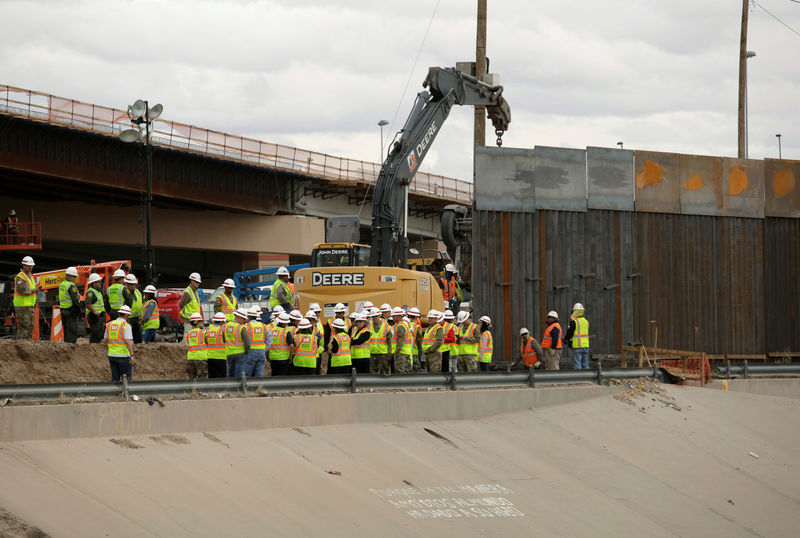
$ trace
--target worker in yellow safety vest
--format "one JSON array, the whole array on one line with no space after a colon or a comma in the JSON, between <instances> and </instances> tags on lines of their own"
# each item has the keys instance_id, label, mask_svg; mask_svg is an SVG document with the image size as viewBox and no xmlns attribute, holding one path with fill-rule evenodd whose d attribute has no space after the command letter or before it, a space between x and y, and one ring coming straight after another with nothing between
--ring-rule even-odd
<instances>
[{"instance_id":1,"label":"worker in yellow safety vest","mask_svg":"<svg viewBox=\"0 0 800 538\"><path fill-rule=\"evenodd\" d=\"M78 275L76 267L68 267L65 272L65 279L59 284L58 293L59 307L61 315L62 324L64 331L64 342L71 343L75 343L77 339L78 321L81 316L80 298L75 281Z\"/></svg>"},{"instance_id":2,"label":"worker in yellow safety vest","mask_svg":"<svg viewBox=\"0 0 800 538\"><path fill-rule=\"evenodd\" d=\"M188 346L186 370L189 379L208 378L207 359L207 353L206 330L203 328L204 324L203 316L199 313L193 313L190 318L193 327L186 336L186 342Z\"/></svg>"},{"instance_id":3,"label":"worker in yellow safety vest","mask_svg":"<svg viewBox=\"0 0 800 538\"><path fill-rule=\"evenodd\" d=\"M396 373L412 373L412 330L409 322L406 321L404 308L396 307L392 311L392 316L394 323L393 328L392 351L392 362Z\"/></svg>"},{"instance_id":4,"label":"worker in yellow safety vest","mask_svg":"<svg viewBox=\"0 0 800 538\"><path fill-rule=\"evenodd\" d=\"M188 333L192 328L190 321L191 314L196 313L200 313L201 309L198 290L202 281L199 273L195 272L190 274L189 279L189 284L185 289L179 301L178 305L180 312L180 317L184 324L184 335Z\"/></svg>"},{"instance_id":5,"label":"worker in yellow safety vest","mask_svg":"<svg viewBox=\"0 0 800 538\"><path fill-rule=\"evenodd\" d=\"M248 311L248 316L249 320L247 326L251 340L251 347L247 359L245 370L246 377L264 377L266 358L266 351L270 347L272 340L272 336L267 327L261 320L262 310L258 305L254 305Z\"/></svg>"},{"instance_id":6,"label":"worker in yellow safety vest","mask_svg":"<svg viewBox=\"0 0 800 538\"><path fill-rule=\"evenodd\" d=\"M350 338L347 334L347 326L344 319L336 318L331 325L334 332L328 345L328 349L331 358L328 373L333 375L342 374L350 374L352 366L351 349L351 342Z\"/></svg>"},{"instance_id":7,"label":"worker in yellow safety vest","mask_svg":"<svg viewBox=\"0 0 800 538\"><path fill-rule=\"evenodd\" d=\"M312 303L309 308L305 317L312 325L312 330L317 342L317 355L315 359L315 371L316 375L320 375L321 373L322 360L324 352L324 328L322 323L318 318L319 305L316 303Z\"/></svg>"},{"instance_id":8,"label":"worker in yellow safety vest","mask_svg":"<svg viewBox=\"0 0 800 538\"><path fill-rule=\"evenodd\" d=\"M589 369L590 350L589 341L589 323L585 316L585 311L584 306L580 303L575 303L569 324L564 337L564 341L572 351L573 355L573 365L574 369Z\"/></svg>"},{"instance_id":9,"label":"worker in yellow safety vest","mask_svg":"<svg viewBox=\"0 0 800 538\"><path fill-rule=\"evenodd\" d=\"M457 341L453 349L451 345L451 354L454 349L457 355L457 370L463 372L472 372L477 371L477 358L480 339L480 335L477 325L471 322L469 312L465 311L458 312L456 320L458 324L456 337Z\"/></svg>"},{"instance_id":10,"label":"worker in yellow safety vest","mask_svg":"<svg viewBox=\"0 0 800 538\"><path fill-rule=\"evenodd\" d=\"M442 354L440 350L444 340L444 328L440 322L443 321L443 313L431 308L427 315L427 326L423 334L422 343L422 348L427 372L434 373L441 373L442 365Z\"/></svg>"},{"instance_id":11,"label":"worker in yellow safety vest","mask_svg":"<svg viewBox=\"0 0 800 538\"><path fill-rule=\"evenodd\" d=\"M233 293L235 286L233 279L228 278L223 283L223 293L220 293L214 300L214 313L221 312L226 316L226 321L233 321L235 312L238 308L238 301Z\"/></svg>"},{"instance_id":12,"label":"worker in yellow safety vest","mask_svg":"<svg viewBox=\"0 0 800 538\"><path fill-rule=\"evenodd\" d=\"M98 343L102 341L104 328L106 317L106 311L102 288L103 280L99 274L95 273L91 273L88 278L88 286L85 297L85 304L87 308L86 318L89 328L90 343Z\"/></svg>"},{"instance_id":13,"label":"worker in yellow safety vest","mask_svg":"<svg viewBox=\"0 0 800 538\"><path fill-rule=\"evenodd\" d=\"M251 342L250 333L246 326L248 318L247 312L241 308L235 312L234 322L226 322L224 331L226 344L228 367L228 377L239 379L244 372L247 364L247 357L251 347Z\"/></svg>"},{"instance_id":14,"label":"worker in yellow safety vest","mask_svg":"<svg viewBox=\"0 0 800 538\"><path fill-rule=\"evenodd\" d=\"M156 298L157 290L154 285L147 285L144 290L144 303L142 309L142 314L141 321L143 332L143 343L154 343L156 338L156 333L160 326L160 315Z\"/></svg>"},{"instance_id":15,"label":"worker in yellow safety vest","mask_svg":"<svg viewBox=\"0 0 800 538\"><path fill-rule=\"evenodd\" d=\"M224 334L224 326L226 322L225 314L218 312L212 319L212 324L206 331L207 368L209 378L227 378L227 351Z\"/></svg>"},{"instance_id":16,"label":"worker in yellow safety vest","mask_svg":"<svg viewBox=\"0 0 800 538\"><path fill-rule=\"evenodd\" d=\"M112 284L108 286L107 291L106 291L108 300L107 309L108 314L112 320L116 319L118 310L124 305L130 306L132 305L126 303L125 296L129 295L123 281L126 273L122 268L119 268L114 271L112 275Z\"/></svg>"},{"instance_id":17,"label":"worker in yellow safety vest","mask_svg":"<svg viewBox=\"0 0 800 538\"><path fill-rule=\"evenodd\" d=\"M480 318L481 326L481 337L478 355L478 363L481 371L489 371L489 367L492 361L493 349L493 337L491 331L491 321L490 317L485 315Z\"/></svg>"},{"instance_id":18,"label":"worker in yellow safety vest","mask_svg":"<svg viewBox=\"0 0 800 538\"><path fill-rule=\"evenodd\" d=\"M273 340L269 350L269 360L271 367L271 376L289 375L289 367L291 355L290 351L290 347L293 343L292 336L288 326L290 322L289 315L284 312L277 317L277 324L272 331Z\"/></svg>"},{"instance_id":19,"label":"worker in yellow safety vest","mask_svg":"<svg viewBox=\"0 0 800 538\"><path fill-rule=\"evenodd\" d=\"M131 298L131 304L129 305L131 309L131 314L129 318L129 322L132 327L133 335L135 344L142 343L142 329L141 318L143 310L143 298L141 292L137 287L138 281L134 274L130 273L125 276L124 281Z\"/></svg>"},{"instance_id":20,"label":"worker in yellow safety vest","mask_svg":"<svg viewBox=\"0 0 800 538\"><path fill-rule=\"evenodd\" d=\"M381 315L381 311L377 307L372 307L370 311L371 324L370 325L370 372L385 375L389 375L391 372L389 362L389 353L392 337L392 331L386 319Z\"/></svg>"},{"instance_id":21,"label":"worker in yellow safety vest","mask_svg":"<svg viewBox=\"0 0 800 538\"><path fill-rule=\"evenodd\" d=\"M122 305L117 312L117 319L110 321L106 326L104 337L104 342L108 347L108 355L112 378L112 382L119 382L122 375L126 376L128 381L132 381L132 369L136 362L133 354L134 350L133 343L132 331L127 319L130 314L130 308L126 305Z\"/></svg>"},{"instance_id":22,"label":"worker in yellow safety vest","mask_svg":"<svg viewBox=\"0 0 800 538\"><path fill-rule=\"evenodd\" d=\"M286 267L280 267L276 272L277 279L273 284L270 293L270 300L269 304L271 310L280 304L286 312L291 311L294 305L294 300L293 293L289 284L289 272Z\"/></svg>"},{"instance_id":23,"label":"worker in yellow safety vest","mask_svg":"<svg viewBox=\"0 0 800 538\"><path fill-rule=\"evenodd\" d=\"M316 370L316 358L318 354L318 341L312 324L307 318L300 321L298 325L298 329L294 335L293 345L291 346L292 360L292 364L291 371L292 375L314 375Z\"/></svg>"},{"instance_id":24,"label":"worker in yellow safety vest","mask_svg":"<svg viewBox=\"0 0 800 538\"><path fill-rule=\"evenodd\" d=\"M410 324L412 331L412 368L416 373L420 373L422 364L421 355L421 344L423 331L421 323L421 315L418 307L411 307L407 314L410 319Z\"/></svg>"},{"instance_id":25,"label":"worker in yellow safety vest","mask_svg":"<svg viewBox=\"0 0 800 538\"><path fill-rule=\"evenodd\" d=\"M357 373L370 373L370 347L371 333L368 324L368 319L363 311L355 316L355 322L352 328L351 339L351 358L352 366L356 369Z\"/></svg>"},{"instance_id":26,"label":"worker in yellow safety vest","mask_svg":"<svg viewBox=\"0 0 800 538\"><path fill-rule=\"evenodd\" d=\"M32 339L34 322L38 323L38 319L34 320L34 313L36 302L36 292L42 290L42 286L37 284L32 274L32 270L34 266L33 258L29 256L25 256L22 261L22 268L15 278L13 301L17 326L17 339Z\"/></svg>"}]
</instances>

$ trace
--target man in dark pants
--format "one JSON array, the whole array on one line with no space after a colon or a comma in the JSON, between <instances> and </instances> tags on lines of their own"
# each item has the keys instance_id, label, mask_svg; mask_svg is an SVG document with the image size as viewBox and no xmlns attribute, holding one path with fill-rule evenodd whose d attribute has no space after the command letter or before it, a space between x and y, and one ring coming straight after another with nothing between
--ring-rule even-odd
<instances>
[{"instance_id":1,"label":"man in dark pants","mask_svg":"<svg viewBox=\"0 0 800 538\"><path fill-rule=\"evenodd\" d=\"M104 341L108 346L108 353L109 361L112 377L112 382L118 382L124 374L130 382L132 378L132 369L135 364L135 360L133 356L133 345L132 332L127 320L130 313L130 309L127 305L123 305L118 311L118 318L108 323L104 336Z\"/></svg>"},{"instance_id":2,"label":"man in dark pants","mask_svg":"<svg viewBox=\"0 0 800 538\"><path fill-rule=\"evenodd\" d=\"M102 277L96 273L91 273L88 279L89 288L87 290L85 301L87 309L87 321L89 324L90 343L99 343L103 338L106 312L102 289Z\"/></svg>"},{"instance_id":3,"label":"man in dark pants","mask_svg":"<svg viewBox=\"0 0 800 538\"><path fill-rule=\"evenodd\" d=\"M65 272L65 278L60 284L58 290L58 297L61 314L62 324L64 331L64 341L68 343L75 343L77 339L78 321L81 317L80 298L76 286L74 282L78 275L76 267L68 267Z\"/></svg>"}]
</instances>

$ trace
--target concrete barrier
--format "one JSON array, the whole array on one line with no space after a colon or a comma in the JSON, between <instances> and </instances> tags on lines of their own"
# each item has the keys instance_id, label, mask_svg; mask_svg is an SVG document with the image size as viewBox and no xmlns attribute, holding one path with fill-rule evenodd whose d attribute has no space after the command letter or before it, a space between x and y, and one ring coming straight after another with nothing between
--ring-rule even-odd
<instances>
[{"instance_id":1,"label":"concrete barrier","mask_svg":"<svg viewBox=\"0 0 800 538\"><path fill-rule=\"evenodd\" d=\"M733 379L727 380L728 390L731 391L768 396L787 397L796 399L800 398L800 379Z\"/></svg>"},{"instance_id":2,"label":"concrete barrier","mask_svg":"<svg viewBox=\"0 0 800 538\"><path fill-rule=\"evenodd\" d=\"M89 403L58 405L17 406L0 408L0 442L200 432L207 431L236 431L340 424L419 421L468 420L567 403L614 393L625 387L617 386L571 386L528 389L509 389L341 394L230 398L211 400L167 400L164 408L142 402Z\"/></svg>"}]
</instances>

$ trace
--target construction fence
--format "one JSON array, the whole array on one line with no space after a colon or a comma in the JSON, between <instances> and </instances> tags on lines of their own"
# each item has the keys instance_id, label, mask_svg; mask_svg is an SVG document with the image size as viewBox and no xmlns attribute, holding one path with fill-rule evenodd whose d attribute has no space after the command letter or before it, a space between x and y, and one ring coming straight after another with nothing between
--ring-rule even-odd
<instances>
[{"instance_id":1,"label":"construction fence","mask_svg":"<svg viewBox=\"0 0 800 538\"><path fill-rule=\"evenodd\" d=\"M475 213L473 220L473 287L475 312L490 314L495 324L495 355L508 359L518 353L518 330L524 326L540 338L547 311L557 310L565 330L574 302L583 302L590 325L592 353L619 354L623 346L639 342L649 346L698 351L711 355L760 354L800 350L800 161L748 160L598 148L583 150L538 147L531 149L481 148L476 153Z\"/></svg>"}]
</instances>

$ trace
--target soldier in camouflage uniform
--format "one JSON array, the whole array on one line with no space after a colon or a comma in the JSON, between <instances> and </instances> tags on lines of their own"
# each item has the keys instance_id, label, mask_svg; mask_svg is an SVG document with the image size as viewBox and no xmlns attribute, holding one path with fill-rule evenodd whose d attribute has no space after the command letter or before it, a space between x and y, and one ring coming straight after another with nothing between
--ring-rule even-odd
<instances>
[{"instance_id":1,"label":"soldier in camouflage uniform","mask_svg":"<svg viewBox=\"0 0 800 538\"><path fill-rule=\"evenodd\" d=\"M397 373L412 373L412 368L411 355L412 337L410 324L404 319L405 311L399 307L395 307L392 312L394 337L392 346L395 371Z\"/></svg>"},{"instance_id":2,"label":"soldier in camouflage uniform","mask_svg":"<svg viewBox=\"0 0 800 538\"><path fill-rule=\"evenodd\" d=\"M471 322L469 312L461 311L457 317L458 326L456 331L457 369L460 372L473 372L477 371L477 356L480 339L480 333L477 325ZM453 348L451 344L451 355Z\"/></svg>"},{"instance_id":3,"label":"soldier in camouflage uniform","mask_svg":"<svg viewBox=\"0 0 800 538\"><path fill-rule=\"evenodd\" d=\"M440 323L443 319L443 313L434 310L428 312L428 325L423 334L422 346L424 355L424 359L427 366L427 371L433 373L440 373L442 365L442 354L439 350L444 341L444 329Z\"/></svg>"},{"instance_id":4,"label":"soldier in camouflage uniform","mask_svg":"<svg viewBox=\"0 0 800 538\"><path fill-rule=\"evenodd\" d=\"M22 261L22 270L16 275L13 302L17 325L17 339L32 339L34 323L39 321L34 319L34 314L36 302L36 295L37 291L42 289L40 285L37 285L32 274L32 270L34 266L34 262L31 256L25 256Z\"/></svg>"}]
</instances>

